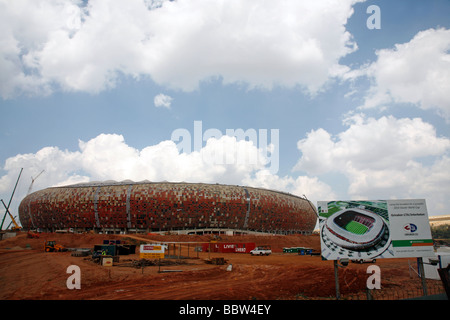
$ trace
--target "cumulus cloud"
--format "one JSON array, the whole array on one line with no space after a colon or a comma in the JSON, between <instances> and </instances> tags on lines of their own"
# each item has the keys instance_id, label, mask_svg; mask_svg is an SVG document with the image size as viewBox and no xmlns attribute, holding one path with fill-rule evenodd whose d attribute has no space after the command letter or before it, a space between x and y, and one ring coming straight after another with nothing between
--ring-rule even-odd
<instances>
[{"instance_id":1,"label":"cumulus cloud","mask_svg":"<svg viewBox=\"0 0 450 320\"><path fill-rule=\"evenodd\" d=\"M13 205L17 207L19 202L26 194L31 182L28 177L36 177L41 171L45 170L34 183L32 192L46 187L66 185L83 182L113 180L119 181L128 180L140 181L145 180L156 181L220 183L228 184L247 185L290 192L301 196L305 194L319 200L321 196L332 196L333 194L330 187L314 178L302 177L295 179L288 177L279 177L270 170L268 166L270 161L264 148L259 148L249 141L226 135L209 138L201 149L190 152L181 152L174 141L168 140L144 148L140 150L128 145L122 135L112 134L102 134L88 141L79 141L79 150L74 151L62 150L56 147L45 147L35 153L17 155L7 159L3 168L6 173L0 179L0 193L5 199L9 197L21 168L24 168Z\"/></svg>"},{"instance_id":2,"label":"cumulus cloud","mask_svg":"<svg viewBox=\"0 0 450 320\"><path fill-rule=\"evenodd\" d=\"M427 198L433 202L433 208L443 208L450 189L450 179L444 167L449 164L450 139L437 136L435 128L419 118L404 118L398 119L392 116L382 117L378 119L368 118L360 114L346 119L345 124L349 127L339 134L333 135L321 128L308 133L306 138L298 141L298 149L303 153L294 169L320 176L327 173L336 172L345 175L349 182L348 194L355 198L378 198L383 199L412 197Z\"/></svg>"},{"instance_id":3,"label":"cumulus cloud","mask_svg":"<svg viewBox=\"0 0 450 320\"><path fill-rule=\"evenodd\" d=\"M430 29L420 32L409 42L395 45L393 49L385 49L377 51L377 60L365 68L354 73L360 75L367 75L373 82L364 102L363 108L385 107L393 103L412 103L423 109L429 109L436 110L441 116L450 122L450 97L448 93L450 88L450 30L442 28L438 29Z\"/></svg>"},{"instance_id":4,"label":"cumulus cloud","mask_svg":"<svg viewBox=\"0 0 450 320\"><path fill-rule=\"evenodd\" d=\"M317 203L317 201L325 199L336 199L336 194L329 185L318 179L318 177L300 176L296 178L289 176L280 177L280 176L272 174L267 169L263 169L255 172L254 176L248 176L242 181L245 185L287 192L299 196L305 196L313 203Z\"/></svg>"},{"instance_id":5,"label":"cumulus cloud","mask_svg":"<svg viewBox=\"0 0 450 320\"><path fill-rule=\"evenodd\" d=\"M0 24L2 28L0 55L0 66L2 70L0 77L0 93L4 99L23 93L34 93L47 94L56 89L71 91L99 92L115 86L121 75L136 78L149 77L159 84L188 91L196 89L203 80L219 79L225 83L242 83L251 88L271 88L275 86L301 87L311 93L317 92L331 79L346 72L348 68L338 63L341 58L357 49L345 25L353 10L352 5L359 0L345 0L336 2L288 0L267 2L231 0L191 0L167 1L131 0L126 2L101 0L93 0L86 3L76 0L24 0L16 1L0 0Z\"/></svg>"},{"instance_id":6,"label":"cumulus cloud","mask_svg":"<svg viewBox=\"0 0 450 320\"><path fill-rule=\"evenodd\" d=\"M298 148L304 153L295 168L315 174L319 174L330 171L342 171L350 167L360 170L365 168L378 169L390 168L401 170L409 160L430 156L436 156L444 154L450 147L450 139L443 137L438 137L433 126L419 118L406 118L398 119L392 116L384 116L378 119L372 118L367 118L363 115L359 114L346 119L347 130L338 134L334 137L324 129L313 130L303 139L298 142Z\"/></svg>"},{"instance_id":7,"label":"cumulus cloud","mask_svg":"<svg viewBox=\"0 0 450 320\"><path fill-rule=\"evenodd\" d=\"M301 196L305 195L314 203L319 200L335 199L345 193L351 198L365 199L426 198L431 213L439 215L448 205L448 191L450 187L450 176L447 169L450 165L450 139L437 136L434 127L420 119L385 117L375 119L359 114L345 120L346 130L334 136L323 129L313 130L297 144L302 154L294 169L305 172L299 176L281 176L269 170L270 158L265 149L257 146L250 141L226 135L209 138L201 148L188 152L181 152L175 141L168 140L140 149L128 145L122 135L102 134L88 141L79 141L79 149L74 151L62 150L56 147L45 147L35 153L17 155L7 159L3 168L6 173L0 179L0 194L7 200L21 169L25 168L16 196L16 205L25 195L31 182L28 177L36 177L42 170L46 170L34 184L33 191L51 186L72 184L79 182L113 180L120 181L124 180L177 181L236 184L280 190ZM345 176L348 181L348 191L341 190L322 177L334 172Z\"/></svg>"},{"instance_id":8,"label":"cumulus cloud","mask_svg":"<svg viewBox=\"0 0 450 320\"><path fill-rule=\"evenodd\" d=\"M176 142L170 140L166 140L154 145L148 146L140 150L128 145L122 135L112 134L102 134L88 141L79 141L79 150L74 151L62 150L56 147L45 147L35 153L17 155L6 160L4 169L8 173L0 178L0 192L4 193L11 189L21 168L24 168L24 176L36 176L40 171L46 170L36 183L36 187L44 187L84 181L107 180L113 180L120 181L125 180L178 181L240 184L243 178L253 173L266 168L270 161L267 157L267 151L254 145L251 141L241 140L231 136L224 135L219 138L209 138L201 149L190 152L180 152Z\"/></svg>"},{"instance_id":9,"label":"cumulus cloud","mask_svg":"<svg viewBox=\"0 0 450 320\"><path fill-rule=\"evenodd\" d=\"M170 109L173 98L169 96L162 94L158 94L154 99L154 105L157 107L163 107L165 108Z\"/></svg>"}]
</instances>

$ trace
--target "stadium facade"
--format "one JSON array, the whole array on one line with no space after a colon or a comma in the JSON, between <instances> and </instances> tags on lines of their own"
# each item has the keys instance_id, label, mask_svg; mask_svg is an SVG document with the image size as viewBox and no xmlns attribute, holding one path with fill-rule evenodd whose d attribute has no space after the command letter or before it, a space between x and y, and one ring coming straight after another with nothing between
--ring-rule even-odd
<instances>
[{"instance_id":1,"label":"stadium facade","mask_svg":"<svg viewBox=\"0 0 450 320\"><path fill-rule=\"evenodd\" d=\"M22 226L26 229L37 229L43 231L52 231L71 228L75 231L86 231L123 233L134 232L151 232L181 230L226 229L287 234L292 233L311 234L316 224L317 216L311 203L306 199L282 192L258 188L217 184L156 182L134 182L130 181L118 182L111 181L107 182L79 184L44 189L30 194L23 199L19 206L19 216Z\"/></svg>"}]
</instances>

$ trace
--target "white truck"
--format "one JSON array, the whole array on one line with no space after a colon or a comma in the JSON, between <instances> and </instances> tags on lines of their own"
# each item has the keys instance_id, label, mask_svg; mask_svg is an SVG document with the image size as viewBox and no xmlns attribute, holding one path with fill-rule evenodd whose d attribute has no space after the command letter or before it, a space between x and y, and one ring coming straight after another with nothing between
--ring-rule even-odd
<instances>
[{"instance_id":1,"label":"white truck","mask_svg":"<svg viewBox=\"0 0 450 320\"><path fill-rule=\"evenodd\" d=\"M270 255L272 252L271 247L266 245L264 246L258 246L254 249L250 251L251 255Z\"/></svg>"}]
</instances>

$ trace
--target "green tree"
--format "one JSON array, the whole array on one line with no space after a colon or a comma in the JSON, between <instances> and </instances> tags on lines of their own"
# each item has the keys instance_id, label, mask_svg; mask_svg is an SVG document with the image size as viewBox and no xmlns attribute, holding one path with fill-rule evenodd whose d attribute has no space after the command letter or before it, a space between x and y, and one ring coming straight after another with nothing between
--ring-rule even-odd
<instances>
[{"instance_id":1,"label":"green tree","mask_svg":"<svg viewBox=\"0 0 450 320\"><path fill-rule=\"evenodd\" d=\"M432 239L450 239L450 225L446 224L442 225L434 226L431 226Z\"/></svg>"}]
</instances>

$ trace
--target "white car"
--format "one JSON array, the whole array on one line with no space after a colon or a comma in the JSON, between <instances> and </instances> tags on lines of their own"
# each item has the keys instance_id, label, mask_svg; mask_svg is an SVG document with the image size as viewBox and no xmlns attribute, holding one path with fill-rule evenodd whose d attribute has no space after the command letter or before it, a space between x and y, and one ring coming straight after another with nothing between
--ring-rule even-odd
<instances>
[{"instance_id":1,"label":"white car","mask_svg":"<svg viewBox=\"0 0 450 320\"><path fill-rule=\"evenodd\" d=\"M350 260L354 263L361 263L359 264L366 263L375 263L376 261L376 259L352 259L354 260Z\"/></svg>"},{"instance_id":2,"label":"white car","mask_svg":"<svg viewBox=\"0 0 450 320\"><path fill-rule=\"evenodd\" d=\"M254 249L250 251L251 255L269 255L273 252L272 251L270 246L259 246Z\"/></svg>"}]
</instances>

